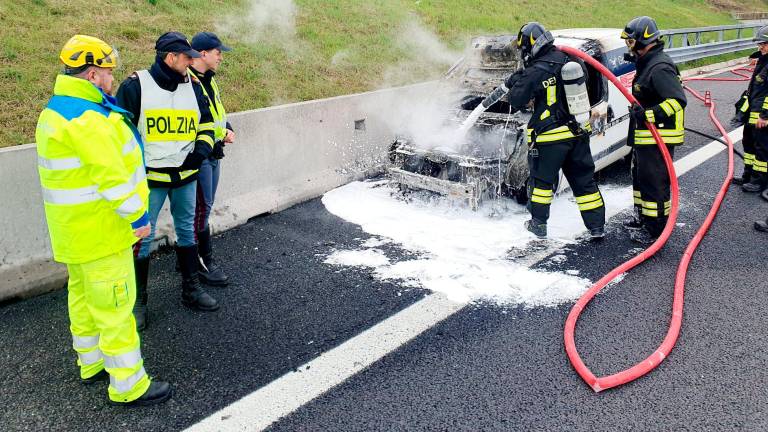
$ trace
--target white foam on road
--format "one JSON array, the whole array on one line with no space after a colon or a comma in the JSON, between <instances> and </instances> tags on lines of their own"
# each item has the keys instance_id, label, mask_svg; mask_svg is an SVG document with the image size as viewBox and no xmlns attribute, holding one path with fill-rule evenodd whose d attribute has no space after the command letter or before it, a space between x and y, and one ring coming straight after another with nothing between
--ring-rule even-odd
<instances>
[{"instance_id":1,"label":"white foam on road","mask_svg":"<svg viewBox=\"0 0 768 432\"><path fill-rule=\"evenodd\" d=\"M447 299L440 293L429 295L378 324L302 366L295 372L290 372L186 429L190 431L207 431L262 430L358 373L435 325L462 309L462 304ZM679 176L724 151L725 147L717 142L713 142L680 159L675 165ZM739 128L728 134L735 143L742 138L743 128ZM614 288L625 275L621 276L608 286ZM382 246L378 239L373 241L371 245Z\"/></svg>"},{"instance_id":2,"label":"white foam on road","mask_svg":"<svg viewBox=\"0 0 768 432\"><path fill-rule=\"evenodd\" d=\"M348 250L336 251L326 258L325 263L333 265L355 266L379 268L390 264L388 257L381 251L377 249L365 249L361 250Z\"/></svg>"},{"instance_id":3,"label":"white foam on road","mask_svg":"<svg viewBox=\"0 0 768 432\"><path fill-rule=\"evenodd\" d=\"M386 181L352 182L327 193L322 200L328 211L343 219L361 226L364 231L379 238L370 239L361 246L376 245L384 238L415 254L417 258L391 262L383 257L378 249L366 249L334 251L325 262L336 265L372 267L378 280L402 280L409 286L417 286L445 294L449 299L463 303L478 300L492 301L503 304L523 304L527 306L551 306L577 299L591 284L587 279L576 277L578 273L534 270L510 257L510 251L523 251L533 246L548 252L576 241L585 231L577 205L569 191L556 197L552 205L548 241L538 240L522 226L530 216L524 207L504 200L502 204L491 202L476 212L443 199L429 200L412 199L407 202ZM601 188L608 217L632 205L632 192L628 187L605 186Z\"/></svg>"}]
</instances>

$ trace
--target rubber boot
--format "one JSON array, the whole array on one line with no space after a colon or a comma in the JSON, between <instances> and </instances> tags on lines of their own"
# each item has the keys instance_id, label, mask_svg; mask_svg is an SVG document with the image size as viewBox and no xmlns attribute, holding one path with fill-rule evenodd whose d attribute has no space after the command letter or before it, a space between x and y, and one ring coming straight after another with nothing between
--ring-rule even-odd
<instances>
[{"instance_id":1,"label":"rubber boot","mask_svg":"<svg viewBox=\"0 0 768 432\"><path fill-rule=\"evenodd\" d=\"M766 183L767 183L765 175L759 175L755 174L750 176L750 182L745 183L741 186L743 191L750 193L758 193L763 191L766 187Z\"/></svg>"},{"instance_id":2,"label":"rubber boot","mask_svg":"<svg viewBox=\"0 0 768 432\"><path fill-rule=\"evenodd\" d=\"M168 400L172 397L172 387L168 382L158 381L151 381L150 385L146 392L139 398L133 401L125 403L112 401L110 400L110 404L115 405L134 407L137 406L148 406L155 405L166 402Z\"/></svg>"},{"instance_id":3,"label":"rubber boot","mask_svg":"<svg viewBox=\"0 0 768 432\"><path fill-rule=\"evenodd\" d=\"M533 218L525 222L525 228L539 238L546 238L547 234L547 224L537 220Z\"/></svg>"},{"instance_id":4,"label":"rubber boot","mask_svg":"<svg viewBox=\"0 0 768 432\"><path fill-rule=\"evenodd\" d=\"M622 224L625 229L632 230L637 230L642 228L643 226L641 217L637 207L633 208L633 215L629 218L623 221Z\"/></svg>"},{"instance_id":5,"label":"rubber boot","mask_svg":"<svg viewBox=\"0 0 768 432\"><path fill-rule=\"evenodd\" d=\"M631 240L642 245L649 245L655 242L658 236L653 236L644 226L640 229L630 231L630 236Z\"/></svg>"},{"instance_id":6,"label":"rubber boot","mask_svg":"<svg viewBox=\"0 0 768 432\"><path fill-rule=\"evenodd\" d=\"M751 178L751 166L745 166L743 174L739 177L734 177L732 181L733 184L738 185L742 185L750 182Z\"/></svg>"},{"instance_id":7,"label":"rubber boot","mask_svg":"<svg viewBox=\"0 0 768 432\"><path fill-rule=\"evenodd\" d=\"M763 232L767 232L768 234L768 218L764 221L756 221L754 224L754 228L758 231Z\"/></svg>"},{"instance_id":8,"label":"rubber boot","mask_svg":"<svg viewBox=\"0 0 768 432\"><path fill-rule=\"evenodd\" d=\"M605 235L605 231L604 226L599 226L601 227L597 227L589 229L591 239L594 240L601 240L603 239Z\"/></svg>"},{"instance_id":9,"label":"rubber boot","mask_svg":"<svg viewBox=\"0 0 768 432\"><path fill-rule=\"evenodd\" d=\"M217 301L208 294L202 287L198 279L198 269L199 261L197 245L185 247L176 247L176 251L181 265L182 281L182 302L187 308L205 312L212 312L219 309L219 305Z\"/></svg>"},{"instance_id":10,"label":"rubber boot","mask_svg":"<svg viewBox=\"0 0 768 432\"><path fill-rule=\"evenodd\" d=\"M147 311L148 294L147 291L149 264L149 257L144 258L135 258L134 262L136 281L136 300L133 311L136 323L137 331L141 332L145 329L148 322Z\"/></svg>"},{"instance_id":11,"label":"rubber boot","mask_svg":"<svg viewBox=\"0 0 768 432\"><path fill-rule=\"evenodd\" d=\"M214 286L226 286L228 283L228 277L221 268L215 262L213 258L212 245L210 233L210 228L198 233L198 249L202 262L199 267L199 278L202 283Z\"/></svg>"},{"instance_id":12,"label":"rubber boot","mask_svg":"<svg viewBox=\"0 0 768 432\"><path fill-rule=\"evenodd\" d=\"M109 375L106 370L102 370L93 376L88 378L81 378L81 383L86 385L90 385L101 382L105 382L109 380Z\"/></svg>"}]
</instances>

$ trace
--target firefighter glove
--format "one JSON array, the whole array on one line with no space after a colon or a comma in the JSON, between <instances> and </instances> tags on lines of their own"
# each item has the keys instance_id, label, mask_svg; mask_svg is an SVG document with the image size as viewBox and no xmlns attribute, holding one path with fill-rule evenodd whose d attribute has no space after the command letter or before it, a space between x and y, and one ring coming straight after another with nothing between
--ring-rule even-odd
<instances>
[{"instance_id":1,"label":"firefighter glove","mask_svg":"<svg viewBox=\"0 0 768 432\"><path fill-rule=\"evenodd\" d=\"M645 109L638 104L634 103L630 108L630 113L633 118L637 124L643 124L647 120L646 116Z\"/></svg>"}]
</instances>

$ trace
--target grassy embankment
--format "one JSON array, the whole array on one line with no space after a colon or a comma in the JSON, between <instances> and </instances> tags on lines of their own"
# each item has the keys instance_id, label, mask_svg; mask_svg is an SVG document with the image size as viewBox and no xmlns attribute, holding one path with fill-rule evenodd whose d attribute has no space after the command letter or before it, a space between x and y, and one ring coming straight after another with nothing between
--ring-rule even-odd
<instances>
[{"instance_id":1,"label":"grassy embankment","mask_svg":"<svg viewBox=\"0 0 768 432\"><path fill-rule=\"evenodd\" d=\"M514 33L524 21L538 20L552 28L579 27L621 27L630 17L646 14L656 17L663 29L734 23L726 10L767 8L768 1L760 0L745 6L730 0L635 0L631 2L583 0L544 2L528 0L419 0L250 0L16 0L0 3L0 38L3 42L0 52L0 147L33 141L36 118L50 94L52 82L59 68L57 54L63 43L74 33L92 34L108 41L119 49L123 65L116 73L119 81L133 70L144 68L153 60L153 42L159 34L172 29L191 35L200 30L215 30L236 50L228 55L220 75L226 105L231 112L296 101L320 98L415 82L439 76L453 55L448 50L460 51L471 35ZM430 36L432 32L447 49L438 49ZM267 8L274 13L265 15Z\"/></svg>"}]
</instances>

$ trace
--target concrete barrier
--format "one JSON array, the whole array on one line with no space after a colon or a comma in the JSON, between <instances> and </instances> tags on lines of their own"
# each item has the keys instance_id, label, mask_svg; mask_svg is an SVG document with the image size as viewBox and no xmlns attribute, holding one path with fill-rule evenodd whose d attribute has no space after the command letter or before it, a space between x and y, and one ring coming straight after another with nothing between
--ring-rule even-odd
<instances>
[{"instance_id":1,"label":"concrete barrier","mask_svg":"<svg viewBox=\"0 0 768 432\"><path fill-rule=\"evenodd\" d=\"M380 171L387 161L387 151L395 133L385 119L395 107L392 101L422 98L432 90L434 82L418 85L274 107L232 114L230 120L237 134L237 142L227 147L215 206L211 219L213 232L219 232L244 223L254 216L281 210L324 193L348 182ZM33 295L63 287L66 282L65 266L53 262L36 166L36 149L34 144L0 149L0 216L0 300ZM163 210L158 221L158 243L171 243L175 238L167 205Z\"/></svg>"}]
</instances>

